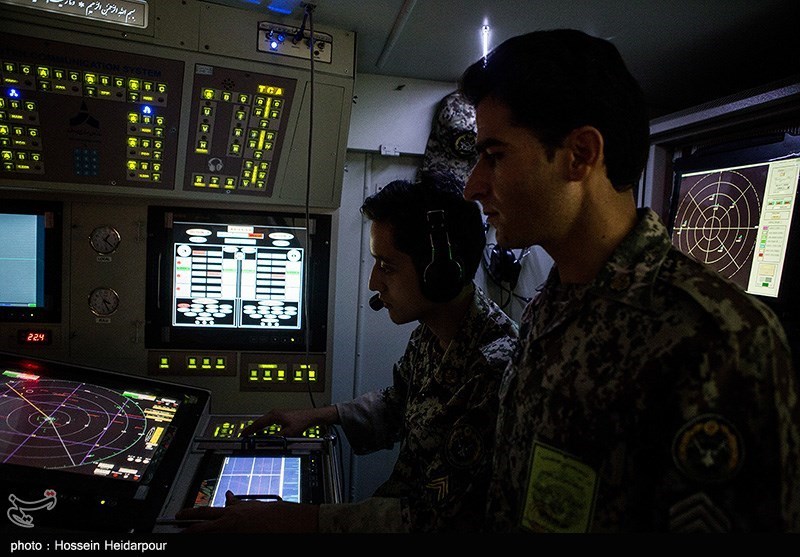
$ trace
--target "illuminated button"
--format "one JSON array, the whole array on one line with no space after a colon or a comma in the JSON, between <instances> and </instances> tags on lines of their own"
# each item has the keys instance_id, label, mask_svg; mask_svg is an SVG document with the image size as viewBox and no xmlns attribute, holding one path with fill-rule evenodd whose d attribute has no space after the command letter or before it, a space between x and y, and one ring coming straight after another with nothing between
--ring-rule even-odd
<instances>
[{"instance_id":1,"label":"illuminated button","mask_svg":"<svg viewBox=\"0 0 800 557\"><path fill-rule=\"evenodd\" d=\"M221 96L221 100L224 102L231 102L233 97L231 93L226 91L227 92L223 92Z\"/></svg>"},{"instance_id":2,"label":"illuminated button","mask_svg":"<svg viewBox=\"0 0 800 557\"><path fill-rule=\"evenodd\" d=\"M161 356L159 359L159 368L162 369L169 369L170 365L170 358L167 356Z\"/></svg>"},{"instance_id":3,"label":"illuminated button","mask_svg":"<svg viewBox=\"0 0 800 557\"><path fill-rule=\"evenodd\" d=\"M191 356L187 357L187 368L191 369L195 369L198 367L197 358L195 357Z\"/></svg>"}]
</instances>

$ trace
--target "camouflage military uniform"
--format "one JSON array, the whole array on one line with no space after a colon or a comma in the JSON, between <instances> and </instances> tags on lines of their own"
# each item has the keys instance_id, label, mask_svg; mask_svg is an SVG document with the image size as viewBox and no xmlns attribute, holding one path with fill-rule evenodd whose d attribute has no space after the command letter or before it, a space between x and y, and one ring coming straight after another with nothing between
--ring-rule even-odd
<instances>
[{"instance_id":1,"label":"camouflage military uniform","mask_svg":"<svg viewBox=\"0 0 800 557\"><path fill-rule=\"evenodd\" d=\"M413 331L404 354L394 367L393 385L381 391L365 394L350 402L337 404L344 432L354 451L363 454L392 447L397 441L401 442L398 458L390 477L375 493L375 497L353 504L322 505L320 509L320 531L372 532L389 531L435 532L450 531L475 531L483 521L497 413L497 392L503 371L514 350L517 339L517 325L476 286L473 303L449 349L443 354L438 341L427 326L421 324Z\"/></svg>"},{"instance_id":2,"label":"camouflage military uniform","mask_svg":"<svg viewBox=\"0 0 800 557\"><path fill-rule=\"evenodd\" d=\"M427 142L420 173L428 171L450 173L458 177L461 181L466 182L472 169L477 162L478 156L475 144L477 130L474 107L457 91L444 97L439 103L436 110Z\"/></svg>"},{"instance_id":3,"label":"camouflage military uniform","mask_svg":"<svg viewBox=\"0 0 800 557\"><path fill-rule=\"evenodd\" d=\"M673 249L665 227L650 209L642 209L638 226L619 246L591 285L561 285L553 268L542 292L526 309L520 322L520 350L503 379L495 461L488 508L493 530L628 532L710 531L760 532L797 529L800 515L798 472L800 465L798 390L785 335L771 310L707 268Z\"/></svg>"}]
</instances>

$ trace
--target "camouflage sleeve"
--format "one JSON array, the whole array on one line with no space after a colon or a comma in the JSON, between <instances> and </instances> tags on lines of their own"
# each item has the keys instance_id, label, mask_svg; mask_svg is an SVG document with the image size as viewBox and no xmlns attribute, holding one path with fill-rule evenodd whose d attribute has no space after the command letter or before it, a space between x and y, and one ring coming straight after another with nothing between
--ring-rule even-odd
<instances>
[{"instance_id":1,"label":"camouflage sleeve","mask_svg":"<svg viewBox=\"0 0 800 557\"><path fill-rule=\"evenodd\" d=\"M355 454L366 454L379 450L392 448L397 439L401 417L401 406L395 402L394 388L390 387L384 390L365 393L351 401L335 404L338 411L343 431Z\"/></svg>"},{"instance_id":2,"label":"camouflage sleeve","mask_svg":"<svg viewBox=\"0 0 800 557\"><path fill-rule=\"evenodd\" d=\"M373 497L356 503L324 504L320 505L319 514L319 533L409 533L409 522L408 510L401 499Z\"/></svg>"},{"instance_id":3,"label":"camouflage sleeve","mask_svg":"<svg viewBox=\"0 0 800 557\"><path fill-rule=\"evenodd\" d=\"M335 404L341 421L342 428L355 454L367 454L378 450L391 449L400 439L400 432L405 411L405 403L408 383L410 379L410 362L416 349L419 330L413 332L404 354L393 367L393 385L379 391L368 392L348 402Z\"/></svg>"}]
</instances>

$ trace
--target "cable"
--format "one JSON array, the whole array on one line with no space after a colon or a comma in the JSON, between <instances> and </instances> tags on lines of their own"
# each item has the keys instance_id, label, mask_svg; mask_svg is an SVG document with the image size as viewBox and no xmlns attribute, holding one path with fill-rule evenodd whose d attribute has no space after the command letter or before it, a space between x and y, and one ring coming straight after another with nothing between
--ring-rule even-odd
<instances>
[{"instance_id":1,"label":"cable","mask_svg":"<svg viewBox=\"0 0 800 557\"><path fill-rule=\"evenodd\" d=\"M310 211L310 197L312 177L312 165L314 118L314 82L315 73L314 52L314 35L313 12L315 5L306 3L305 5L303 22L295 38L300 35L301 40L307 20L309 24L309 42L310 71L309 84L310 88L309 95L309 122L305 203L306 240L307 254L304 260L304 274L306 278L306 288L304 288L304 320L306 324L305 347L305 357L307 368L307 379L306 384L312 408L316 408L310 381L310 339L312 330L310 326L308 308L308 299L310 287L310 266L311 253L310 230L311 226Z\"/></svg>"}]
</instances>

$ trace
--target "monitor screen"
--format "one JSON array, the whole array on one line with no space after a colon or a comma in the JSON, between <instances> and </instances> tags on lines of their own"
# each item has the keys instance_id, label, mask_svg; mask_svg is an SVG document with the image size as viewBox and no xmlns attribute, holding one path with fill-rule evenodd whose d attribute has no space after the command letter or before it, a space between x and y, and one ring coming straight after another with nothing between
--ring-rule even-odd
<instances>
[{"instance_id":1,"label":"monitor screen","mask_svg":"<svg viewBox=\"0 0 800 557\"><path fill-rule=\"evenodd\" d=\"M200 346L217 348L298 351L304 350L307 337L315 350L324 350L329 263L330 217L321 215L310 217L308 227L304 215L245 211L227 213L223 211L153 207L148 214L148 266L149 270L146 338L151 348L187 348Z\"/></svg>"},{"instance_id":2,"label":"monitor screen","mask_svg":"<svg viewBox=\"0 0 800 557\"><path fill-rule=\"evenodd\" d=\"M315 443L287 443L284 438L280 444L248 450L209 450L202 456L182 504L183 507L224 507L226 503L226 492L230 491L240 499L266 502L283 501L302 503L314 503L333 502L332 484L338 483L338 478L330 475L339 473L331 465L330 448L322 441Z\"/></svg>"},{"instance_id":3,"label":"monitor screen","mask_svg":"<svg viewBox=\"0 0 800 557\"><path fill-rule=\"evenodd\" d=\"M3 463L44 469L59 470L136 482L140 481L166 438L166 432L183 401L142 389L113 388L83 381L53 378L11 367L0 370L0 414L5 418L0 424L0 458Z\"/></svg>"},{"instance_id":4,"label":"monitor screen","mask_svg":"<svg viewBox=\"0 0 800 557\"><path fill-rule=\"evenodd\" d=\"M675 177L670 222L673 243L683 252L710 266L751 294L778 302L793 287L786 282L796 275L796 260L800 253L796 249L796 212L798 181L800 177L800 136L782 135L775 137L767 137L742 144L698 152L675 161Z\"/></svg>"},{"instance_id":5,"label":"monitor screen","mask_svg":"<svg viewBox=\"0 0 800 557\"><path fill-rule=\"evenodd\" d=\"M61 313L61 275L62 207L61 203L26 200L2 199L0 203L0 322L59 322Z\"/></svg>"},{"instance_id":6,"label":"monitor screen","mask_svg":"<svg viewBox=\"0 0 800 557\"><path fill-rule=\"evenodd\" d=\"M225 507L226 492L230 491L237 496L244 496L252 500L270 501L279 500L301 503L301 458L297 456L228 456L224 458L209 506Z\"/></svg>"},{"instance_id":7,"label":"monitor screen","mask_svg":"<svg viewBox=\"0 0 800 557\"><path fill-rule=\"evenodd\" d=\"M0 353L0 483L5 493L3 500L36 501L49 492L55 501L53 510L29 515L37 526L106 531L150 530L165 502L169 489L199 428L204 426L211 394L203 389L58 362Z\"/></svg>"}]
</instances>

